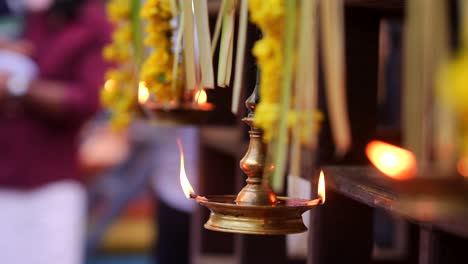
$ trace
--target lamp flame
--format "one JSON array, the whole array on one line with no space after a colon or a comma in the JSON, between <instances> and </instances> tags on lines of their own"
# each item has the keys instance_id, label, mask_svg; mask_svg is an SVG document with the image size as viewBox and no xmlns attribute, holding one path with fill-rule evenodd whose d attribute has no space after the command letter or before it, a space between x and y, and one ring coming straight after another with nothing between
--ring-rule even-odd
<instances>
[{"instance_id":1,"label":"lamp flame","mask_svg":"<svg viewBox=\"0 0 468 264\"><path fill-rule=\"evenodd\" d=\"M205 90L204 89L200 89L202 90L197 91L195 95L195 99L198 105L199 104L203 104L207 102L207 95Z\"/></svg>"},{"instance_id":2,"label":"lamp flame","mask_svg":"<svg viewBox=\"0 0 468 264\"><path fill-rule=\"evenodd\" d=\"M192 186L191 185L187 177L184 162L185 164L184 158L184 154L182 144L180 138L178 138L177 141L180 153L180 183L182 188L185 195L188 199L193 198L196 196Z\"/></svg>"},{"instance_id":3,"label":"lamp flame","mask_svg":"<svg viewBox=\"0 0 468 264\"><path fill-rule=\"evenodd\" d=\"M416 172L416 161L415 157L413 153L405 149L380 141L371 141L366 148L366 154L369 159L375 167L389 177L401 180L411 178L415 176Z\"/></svg>"},{"instance_id":4,"label":"lamp flame","mask_svg":"<svg viewBox=\"0 0 468 264\"><path fill-rule=\"evenodd\" d=\"M110 92L115 89L116 83L116 81L112 79L107 80L104 84L104 90L108 92Z\"/></svg>"},{"instance_id":5,"label":"lamp flame","mask_svg":"<svg viewBox=\"0 0 468 264\"><path fill-rule=\"evenodd\" d=\"M468 178L468 156L462 156L459 160L457 164L457 169L460 174L461 175L466 178Z\"/></svg>"},{"instance_id":6,"label":"lamp flame","mask_svg":"<svg viewBox=\"0 0 468 264\"><path fill-rule=\"evenodd\" d=\"M149 98L150 94L148 88L146 86L145 82L141 81L139 84L138 93L138 102L141 104L143 104L147 102Z\"/></svg>"},{"instance_id":7,"label":"lamp flame","mask_svg":"<svg viewBox=\"0 0 468 264\"><path fill-rule=\"evenodd\" d=\"M324 203L326 199L325 182L324 175L323 171L320 171L319 179L318 184L318 195L321 199L321 203L323 204Z\"/></svg>"}]
</instances>

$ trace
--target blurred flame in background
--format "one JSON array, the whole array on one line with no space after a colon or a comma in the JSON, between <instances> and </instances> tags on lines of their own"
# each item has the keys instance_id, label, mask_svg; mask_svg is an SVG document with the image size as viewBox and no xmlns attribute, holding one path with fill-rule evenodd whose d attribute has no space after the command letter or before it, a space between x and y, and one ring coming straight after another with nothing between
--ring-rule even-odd
<instances>
[{"instance_id":1,"label":"blurred flame in background","mask_svg":"<svg viewBox=\"0 0 468 264\"><path fill-rule=\"evenodd\" d=\"M107 80L104 84L104 89L108 92L112 91L115 87L116 85L116 81L111 79Z\"/></svg>"},{"instance_id":2,"label":"blurred flame in background","mask_svg":"<svg viewBox=\"0 0 468 264\"><path fill-rule=\"evenodd\" d=\"M205 90L204 89L200 89L202 90L197 91L195 95L195 99L198 105L199 104L203 104L207 102L207 95Z\"/></svg>"},{"instance_id":3,"label":"blurred flame in background","mask_svg":"<svg viewBox=\"0 0 468 264\"><path fill-rule=\"evenodd\" d=\"M141 104L143 104L147 102L150 96L148 88L146 86L145 82L141 81L139 84L138 93L138 102Z\"/></svg>"},{"instance_id":4,"label":"blurred flame in background","mask_svg":"<svg viewBox=\"0 0 468 264\"><path fill-rule=\"evenodd\" d=\"M415 176L416 172L416 161L415 157L413 153L405 149L380 141L371 141L366 148L366 154L367 156L374 166L386 175L392 178L401 180L411 178Z\"/></svg>"},{"instance_id":5,"label":"blurred flame in background","mask_svg":"<svg viewBox=\"0 0 468 264\"><path fill-rule=\"evenodd\" d=\"M462 156L459 160L457 164L457 169L460 174L464 177L468 178L468 156Z\"/></svg>"}]
</instances>

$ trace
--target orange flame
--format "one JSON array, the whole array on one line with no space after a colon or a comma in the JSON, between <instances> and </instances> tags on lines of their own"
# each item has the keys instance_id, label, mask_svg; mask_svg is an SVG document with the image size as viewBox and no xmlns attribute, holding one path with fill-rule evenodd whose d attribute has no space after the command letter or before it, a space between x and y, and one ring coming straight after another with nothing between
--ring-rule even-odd
<instances>
[{"instance_id":1,"label":"orange flame","mask_svg":"<svg viewBox=\"0 0 468 264\"><path fill-rule=\"evenodd\" d=\"M318 195L321 199L321 203L323 204L324 203L326 199L325 182L324 175L323 171L320 171L320 174L318 184Z\"/></svg>"},{"instance_id":2,"label":"orange flame","mask_svg":"<svg viewBox=\"0 0 468 264\"><path fill-rule=\"evenodd\" d=\"M110 79L108 80L104 83L104 90L108 92L112 91L114 88L115 90L116 82L115 80Z\"/></svg>"},{"instance_id":3,"label":"orange flame","mask_svg":"<svg viewBox=\"0 0 468 264\"><path fill-rule=\"evenodd\" d=\"M457 164L457 169L458 171L463 177L468 178L468 156L462 156L459 160Z\"/></svg>"},{"instance_id":4,"label":"orange flame","mask_svg":"<svg viewBox=\"0 0 468 264\"><path fill-rule=\"evenodd\" d=\"M392 178L399 179L406 179L414 177L416 173L416 161L415 157L413 153L405 149L380 141L373 141L368 144L366 148L366 152L367 156L374 166L386 175Z\"/></svg>"},{"instance_id":5,"label":"orange flame","mask_svg":"<svg viewBox=\"0 0 468 264\"><path fill-rule=\"evenodd\" d=\"M138 102L141 104L143 104L147 102L149 98L150 94L148 88L146 86L145 82L141 81L139 84L138 93Z\"/></svg>"},{"instance_id":6,"label":"orange flame","mask_svg":"<svg viewBox=\"0 0 468 264\"><path fill-rule=\"evenodd\" d=\"M199 104L203 104L207 102L207 95L204 89L200 89L202 90L197 91L195 95L195 99L198 105Z\"/></svg>"},{"instance_id":7,"label":"orange flame","mask_svg":"<svg viewBox=\"0 0 468 264\"><path fill-rule=\"evenodd\" d=\"M184 154L182 144L180 138L179 139L178 137L177 142L179 148L181 160L180 158L180 183L184 193L187 198L192 198L196 195L187 177L184 162L185 164L184 158Z\"/></svg>"}]
</instances>

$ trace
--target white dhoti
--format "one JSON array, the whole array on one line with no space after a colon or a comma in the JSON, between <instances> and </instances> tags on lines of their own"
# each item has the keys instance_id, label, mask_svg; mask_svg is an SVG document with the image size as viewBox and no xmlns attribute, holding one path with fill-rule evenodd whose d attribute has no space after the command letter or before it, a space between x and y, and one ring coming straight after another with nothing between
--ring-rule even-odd
<instances>
[{"instance_id":1,"label":"white dhoti","mask_svg":"<svg viewBox=\"0 0 468 264\"><path fill-rule=\"evenodd\" d=\"M86 203L86 193L84 187L74 181L64 181L47 185L32 191L20 191L0 189L0 262L7 264L83 264Z\"/></svg>"}]
</instances>

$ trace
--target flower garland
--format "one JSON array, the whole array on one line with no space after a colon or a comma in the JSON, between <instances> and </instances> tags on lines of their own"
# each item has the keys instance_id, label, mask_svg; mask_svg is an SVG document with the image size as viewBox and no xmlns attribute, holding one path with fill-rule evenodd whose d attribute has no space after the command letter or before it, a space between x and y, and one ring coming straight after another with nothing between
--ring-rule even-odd
<instances>
[{"instance_id":1,"label":"flower garland","mask_svg":"<svg viewBox=\"0 0 468 264\"><path fill-rule=\"evenodd\" d=\"M257 63L261 73L259 86L260 90L260 102L257 106L256 110L254 124L264 131L264 141L269 142L273 139L280 114L280 108L279 104L281 91L282 73L283 67L284 41L285 7L284 0L273 0L269 1L255 0L249 0L250 20L259 27L262 32L263 37L255 43L252 51L257 60ZM310 136L310 132L318 132L310 130L307 120L311 118L317 121L321 121L324 118L320 112L314 113L300 113L290 110L288 116L288 126L291 127L297 124L303 125L300 135L303 142L309 141Z\"/></svg>"},{"instance_id":2,"label":"flower garland","mask_svg":"<svg viewBox=\"0 0 468 264\"><path fill-rule=\"evenodd\" d=\"M107 81L101 91L101 101L104 107L108 108L111 113L111 125L115 128L121 128L127 126L131 119L131 109L135 100L135 86L137 82L135 75L136 67L133 57L134 49L132 43L131 10L131 1L125 0L110 0L107 5L107 12L109 20L115 27L112 37L112 42L105 47L103 51L103 56L106 61L113 63L115 67L108 70L105 77Z\"/></svg>"},{"instance_id":3,"label":"flower garland","mask_svg":"<svg viewBox=\"0 0 468 264\"><path fill-rule=\"evenodd\" d=\"M460 29L459 33L460 37L460 48L454 57L447 62L443 64L439 73L437 86L438 94L445 103L455 112L458 132L457 139L460 143L455 145L458 145L461 156L459 165L463 167L461 172L459 167L459 172L460 172L465 174L462 176L467 176L468 160L468 75L468 3L461 1L460 4L461 13L460 20Z\"/></svg>"},{"instance_id":4,"label":"flower garland","mask_svg":"<svg viewBox=\"0 0 468 264\"><path fill-rule=\"evenodd\" d=\"M152 52L143 64L140 75L141 80L144 81L151 93L155 95L157 101L167 104L176 99L180 93L180 85L173 89L172 82L175 81L172 70L175 58L174 53L171 48L172 27L170 22L174 15L171 5L171 0L147 0L141 11L141 15L147 22L146 29L147 35L144 41L145 45L152 49Z\"/></svg>"},{"instance_id":5,"label":"flower garland","mask_svg":"<svg viewBox=\"0 0 468 264\"><path fill-rule=\"evenodd\" d=\"M468 50L463 50L461 53L446 65L442 69L439 76L438 91L443 101L452 107L456 112L459 122L461 146L462 155L468 155L468 87Z\"/></svg>"},{"instance_id":6,"label":"flower garland","mask_svg":"<svg viewBox=\"0 0 468 264\"><path fill-rule=\"evenodd\" d=\"M274 127L278 120L279 112L279 100L283 59L283 28L285 16L284 9L285 9L283 0L274 0L270 1L256 0L249 0L250 20L258 26L262 32L263 38L255 43L252 51L257 60L258 66L261 72L259 87L261 102L257 105L254 123L257 127L264 129L264 140L268 141L272 140Z\"/></svg>"}]
</instances>

